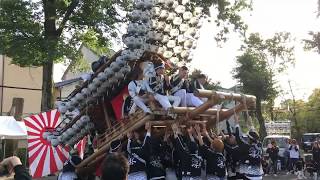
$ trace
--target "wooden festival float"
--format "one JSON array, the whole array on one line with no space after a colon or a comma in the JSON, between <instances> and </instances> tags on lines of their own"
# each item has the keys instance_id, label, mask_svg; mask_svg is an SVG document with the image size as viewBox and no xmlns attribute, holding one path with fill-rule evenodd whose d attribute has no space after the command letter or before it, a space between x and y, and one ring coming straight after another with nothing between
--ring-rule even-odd
<instances>
[{"instance_id":1,"label":"wooden festival float","mask_svg":"<svg viewBox=\"0 0 320 180\"><path fill-rule=\"evenodd\" d=\"M61 169L64 162L68 156L66 152L89 134L96 136L98 140L97 146L94 153L85 159L77 166L79 170L86 167L93 167L104 157L111 142L122 137L128 132L141 127L148 121L155 127L165 127L175 122L182 126L191 123L207 123L207 128L213 128L221 121L229 118L236 112L255 108L255 97L250 95L235 94L208 90L198 90L195 95L208 100L199 107L175 107L169 110L176 118L173 119L167 116L168 112L164 112L156 102L148 103L155 114L147 115L140 110L130 115L123 115L123 105L128 95L127 87L132 69L138 66L142 68L146 77L153 73L152 63L161 62L165 63L167 69L174 71L177 66L190 62L200 34L199 29L206 18L202 12L202 8L198 7L196 3L191 3L187 0L180 1L174 0L136 0L132 12L128 13L129 22L126 34L123 38L123 42L126 46L125 50L120 50L107 61L92 75L90 80L85 81L82 85L71 93L66 100L55 102L56 110L27 118L25 120L28 129L29 141L29 163L33 177L39 177L47 175ZM223 101L237 101L237 105L233 109L214 108ZM48 151L50 157L57 160L56 166L48 165L46 154L41 149L44 145L52 150ZM34 151L41 154L39 158L35 157ZM57 123L50 123L53 115ZM37 168L37 163L41 163L42 168Z\"/></svg>"},{"instance_id":2,"label":"wooden festival float","mask_svg":"<svg viewBox=\"0 0 320 180\"><path fill-rule=\"evenodd\" d=\"M120 106L114 105L112 109L112 100L121 98L123 102L127 95L128 97L126 84L128 84L128 79L124 78L122 82L113 80L110 76L111 81L117 82L115 85L105 89L104 94L98 95L98 99L93 102L88 95L86 104L87 104L78 116L73 119L66 125L62 124L60 132L61 135L68 134L69 130L74 128L86 117L90 118L91 127L98 132L99 139L96 151L90 156L82 161L78 168L93 166L103 158L109 148L111 142L117 139L120 139L131 131L140 128L145 125L146 122L150 122L152 126L160 128L165 127L173 123L177 123L183 126L189 124L206 123L208 128L214 128L218 122L226 120L236 113L249 109L254 109L256 99L254 96L241 94L229 93L207 90L198 90L195 95L202 98L207 98L207 101L199 107L176 107L169 109L170 113L176 115L175 120L166 115L169 114L161 108L160 105L155 102L150 102L149 104L155 114L147 115L140 110L139 110L133 114L122 117L117 120L114 110L122 109L122 102ZM90 82L94 82L94 79L98 77L101 72L106 71L115 60L119 52L114 56L94 74L91 80L83 84L81 88L77 89L72 93L70 94L69 99L73 99L81 92L86 91ZM146 52L145 56L140 59L130 63L129 67L132 69L136 66L141 66L147 59L152 62L161 60L166 63L165 58L160 55L150 52ZM239 103L232 109L225 109L213 108L214 106L222 103L224 101L235 101ZM72 146L83 137L76 138L77 139L66 141L65 145ZM130 68L124 66L117 71L120 72L122 68L128 69ZM78 132L76 129L74 132Z\"/></svg>"}]
</instances>

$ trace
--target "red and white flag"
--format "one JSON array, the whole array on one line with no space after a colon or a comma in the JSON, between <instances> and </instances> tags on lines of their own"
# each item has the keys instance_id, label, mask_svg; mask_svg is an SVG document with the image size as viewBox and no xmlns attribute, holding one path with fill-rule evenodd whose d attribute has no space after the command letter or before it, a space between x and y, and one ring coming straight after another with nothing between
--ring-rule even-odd
<instances>
[{"instance_id":1,"label":"red and white flag","mask_svg":"<svg viewBox=\"0 0 320 180\"><path fill-rule=\"evenodd\" d=\"M62 169L64 163L69 157L68 150L60 145L56 146L58 147L53 147L50 142L49 142L43 138L43 133L48 131L52 131L53 129L57 127L60 122L60 113L56 109L50 111L24 118L24 122L27 128L28 140L27 138L28 143L28 147L29 167L33 178L39 178L47 175L52 174Z\"/></svg>"},{"instance_id":2,"label":"red and white flag","mask_svg":"<svg viewBox=\"0 0 320 180\"><path fill-rule=\"evenodd\" d=\"M87 136L86 136L74 146L75 150L76 148L79 154L79 156L82 160L83 159L86 145L87 141Z\"/></svg>"}]
</instances>

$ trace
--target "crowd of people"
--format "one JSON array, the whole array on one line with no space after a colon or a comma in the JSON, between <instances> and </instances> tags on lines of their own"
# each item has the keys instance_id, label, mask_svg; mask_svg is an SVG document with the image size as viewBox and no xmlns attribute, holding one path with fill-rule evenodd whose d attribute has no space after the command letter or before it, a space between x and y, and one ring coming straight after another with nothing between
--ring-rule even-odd
<instances>
[{"instance_id":1,"label":"crowd of people","mask_svg":"<svg viewBox=\"0 0 320 180\"><path fill-rule=\"evenodd\" d=\"M259 140L259 135L254 131L249 131L247 140L244 138L238 123L238 118L236 118L237 125L235 127L233 132L228 123L228 134L221 133L220 136L208 132L205 124L188 125L183 128L174 123L171 127L163 132L156 128L152 128L148 122L145 126L145 129L141 131L135 131L128 133L125 140L117 140L112 142L106 158L100 169L101 173L99 176L104 180L123 180L127 178L129 180L192 180L211 180L234 179L262 179L263 171L261 162L263 157L262 146ZM114 175L121 172L123 173L128 172L127 177L120 175ZM119 158L118 163L110 163L109 161L113 162L115 158ZM127 159L127 163L125 163L122 156ZM117 173L111 173L116 171L117 168Z\"/></svg>"},{"instance_id":2,"label":"crowd of people","mask_svg":"<svg viewBox=\"0 0 320 180\"><path fill-rule=\"evenodd\" d=\"M283 162L279 155L279 148L274 140L269 144L266 153L267 156L263 159L262 163L264 168L264 175L271 175L277 176L279 170L283 170L287 171L287 174L296 174L298 177L298 179L306 179L305 173L308 173L316 179L318 178L320 171L320 142L317 138L313 143L312 150L311 149L312 154L312 158L308 161L306 161L301 152L298 143L296 139L288 139L284 153Z\"/></svg>"},{"instance_id":3,"label":"crowd of people","mask_svg":"<svg viewBox=\"0 0 320 180\"><path fill-rule=\"evenodd\" d=\"M131 81L128 86L129 94L133 101L132 105L129 109L129 114L134 113L137 107L141 108L145 113L152 114L152 110L147 106L147 102L151 100L155 100L161 105L164 110L168 110L170 108L179 106L186 107L188 106L197 107L203 104L203 99L197 97L193 94L196 89L202 89L206 81L206 77L204 74L200 74L192 83L188 77L188 68L184 66L179 67L178 73L171 76L171 77L165 74L165 65L161 62L152 64L152 68L148 70L153 72L147 75L144 69L139 66L136 66L130 75ZM171 113L167 115L172 116Z\"/></svg>"}]
</instances>

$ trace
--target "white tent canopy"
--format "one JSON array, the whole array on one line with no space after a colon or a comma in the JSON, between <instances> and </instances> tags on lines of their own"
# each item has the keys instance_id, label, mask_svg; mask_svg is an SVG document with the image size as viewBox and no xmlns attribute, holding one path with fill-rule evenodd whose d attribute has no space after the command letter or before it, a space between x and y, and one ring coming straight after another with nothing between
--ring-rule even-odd
<instances>
[{"instance_id":1,"label":"white tent canopy","mask_svg":"<svg viewBox=\"0 0 320 180\"><path fill-rule=\"evenodd\" d=\"M0 116L0 139L27 139L27 132L24 122L17 122L13 116Z\"/></svg>"}]
</instances>

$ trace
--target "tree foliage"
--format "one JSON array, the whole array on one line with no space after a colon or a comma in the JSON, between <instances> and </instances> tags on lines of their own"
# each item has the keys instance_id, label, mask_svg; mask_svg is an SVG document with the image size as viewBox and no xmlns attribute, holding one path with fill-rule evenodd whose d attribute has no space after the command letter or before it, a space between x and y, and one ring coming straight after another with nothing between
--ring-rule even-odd
<instances>
[{"instance_id":1,"label":"tree foliage","mask_svg":"<svg viewBox=\"0 0 320 180\"><path fill-rule=\"evenodd\" d=\"M297 125L301 130L299 135L297 131L295 125L293 125L292 134L293 132L293 137L301 137L303 132L304 133L308 133L319 132L320 126L320 120L319 122L320 116L320 89L314 89L313 93L310 95L307 101L299 100L296 101L296 105L294 107L293 101L290 99L286 100L281 103L282 107L285 107L288 111L284 114L284 118L288 119L292 119L293 114L293 110L295 107L296 111Z\"/></svg>"},{"instance_id":2,"label":"tree foliage","mask_svg":"<svg viewBox=\"0 0 320 180\"><path fill-rule=\"evenodd\" d=\"M293 52L294 48L289 45L290 41L290 33L276 33L272 38L264 40L258 33L254 33L249 36L245 41L243 46L241 48L244 52L242 55L237 57L237 65L233 71L234 76L233 77L239 81L242 87L243 92L246 93L255 95L257 99L257 104L256 102L257 109L256 113L260 126L260 132L261 136L266 136L266 131L264 123L264 119L262 109L262 101L267 101L269 105L273 106L274 100L277 96L279 91L278 91L276 82L274 79L275 75L284 71L289 65L294 63L294 56ZM270 112L273 112L271 108Z\"/></svg>"},{"instance_id":3,"label":"tree foliage","mask_svg":"<svg viewBox=\"0 0 320 180\"><path fill-rule=\"evenodd\" d=\"M304 44L304 49L310 51L314 51L318 53L320 53L320 32L316 32L310 31L309 33L310 39L305 39L303 40Z\"/></svg>"},{"instance_id":4,"label":"tree foliage","mask_svg":"<svg viewBox=\"0 0 320 180\"><path fill-rule=\"evenodd\" d=\"M245 93L252 94L264 101L272 99L277 93L277 92L274 86L273 75L270 71L267 70L267 63L263 60L259 59L259 57L254 54L252 54L249 52L245 52L244 54L238 57L237 56L237 61L238 65L234 70L234 78L239 80L242 86L242 89Z\"/></svg>"},{"instance_id":5,"label":"tree foliage","mask_svg":"<svg viewBox=\"0 0 320 180\"><path fill-rule=\"evenodd\" d=\"M56 62L61 60L66 57L76 59L80 55L77 50L82 41L86 41L86 38L97 38L96 44L102 47L109 47L109 39L115 30L115 24L122 19L117 13L112 0L88 1L81 1L75 0L71 1L59 0L46 0L39 2L16 0L5 0L0 2L0 52L13 58L13 63L23 66L41 66L48 61L54 60ZM55 12L49 17L45 17L50 7ZM48 25L52 17L54 22L54 28Z\"/></svg>"}]
</instances>

